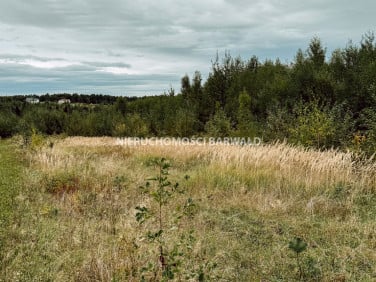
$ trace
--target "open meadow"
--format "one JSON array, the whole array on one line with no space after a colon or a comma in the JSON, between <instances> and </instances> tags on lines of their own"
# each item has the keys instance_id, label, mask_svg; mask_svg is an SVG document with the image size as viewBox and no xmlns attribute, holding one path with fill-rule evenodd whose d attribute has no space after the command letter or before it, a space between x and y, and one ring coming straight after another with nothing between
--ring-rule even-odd
<instances>
[{"instance_id":1,"label":"open meadow","mask_svg":"<svg viewBox=\"0 0 376 282\"><path fill-rule=\"evenodd\" d=\"M9 193L11 183L17 186L10 195L2 199L1 260L0 281L157 281L163 280L195 281L376 281L376 162L356 159L353 154L334 150L322 151L297 147L281 143L257 146L199 145L119 145L114 137L93 138L71 137L63 139L52 139L27 148L22 148L16 144L17 138L1 142L1 193ZM13 178L9 178L4 165L16 161Z\"/></svg>"}]
</instances>

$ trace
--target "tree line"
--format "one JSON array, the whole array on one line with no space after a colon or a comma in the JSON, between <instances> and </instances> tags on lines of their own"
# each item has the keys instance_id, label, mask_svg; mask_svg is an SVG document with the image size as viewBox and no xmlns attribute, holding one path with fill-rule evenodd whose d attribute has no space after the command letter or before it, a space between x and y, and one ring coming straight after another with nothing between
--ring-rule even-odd
<instances>
[{"instance_id":1,"label":"tree line","mask_svg":"<svg viewBox=\"0 0 376 282\"><path fill-rule=\"evenodd\" d=\"M376 45L373 33L366 33L359 44L348 43L346 47L336 50L328 57L320 38L313 38L306 50L298 50L292 64L282 64L279 59L260 61L255 55L247 60L226 53L223 58L215 57L208 79L204 82L198 70L190 77L186 74L181 80L181 88L178 94L172 89L167 93L156 96L134 97L118 97L106 95L86 95L73 94L43 95L38 97L42 103L32 104L25 102L25 96L0 97L0 136L7 137L17 134L26 134L33 129L44 134L58 134L90 136L179 136L183 137L200 136L222 137L227 136L250 137L262 137L265 142L285 139L292 143L321 148L335 147L339 148L365 151L371 153L376 152ZM71 99L71 104L57 104L58 99Z\"/></svg>"}]
</instances>

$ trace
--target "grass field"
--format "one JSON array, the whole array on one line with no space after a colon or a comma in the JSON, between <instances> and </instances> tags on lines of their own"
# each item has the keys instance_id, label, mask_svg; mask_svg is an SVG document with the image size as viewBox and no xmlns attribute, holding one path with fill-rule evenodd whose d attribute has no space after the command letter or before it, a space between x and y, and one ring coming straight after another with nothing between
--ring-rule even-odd
<instances>
[{"instance_id":1,"label":"grass field","mask_svg":"<svg viewBox=\"0 0 376 282\"><path fill-rule=\"evenodd\" d=\"M352 154L335 151L317 151L280 144L248 147L218 145L214 146L184 145L119 146L112 138L75 138L55 139L53 145L15 150L9 140L0 142L1 166L0 170L1 184L1 281L140 281L143 274L146 281L160 280L161 274L158 270L158 245L145 239L146 232L155 230L156 220L152 218L141 226L136 220L136 207L154 207L151 198L142 193L140 188L148 178L156 174L157 170L152 161L155 157L165 157L171 164L168 177L173 182L177 181L184 193L178 193L167 203L162 215L165 229L164 241L168 250L181 249L175 275L177 281L376 281L376 164L372 161L357 161ZM307 243L307 249L300 254L298 262L295 254L289 247L289 242L298 237ZM182 206L190 208L182 217ZM24 166L21 170L20 155Z\"/></svg>"},{"instance_id":2,"label":"grass field","mask_svg":"<svg viewBox=\"0 0 376 282\"><path fill-rule=\"evenodd\" d=\"M20 192L22 176L22 164L20 161L19 155L16 153L17 147L8 141L0 141L0 249L1 269L1 273L5 275L6 267L9 262L6 251L12 249L11 240L13 235L12 226L15 222L17 210L15 199ZM4 279L3 275L0 279Z\"/></svg>"}]
</instances>

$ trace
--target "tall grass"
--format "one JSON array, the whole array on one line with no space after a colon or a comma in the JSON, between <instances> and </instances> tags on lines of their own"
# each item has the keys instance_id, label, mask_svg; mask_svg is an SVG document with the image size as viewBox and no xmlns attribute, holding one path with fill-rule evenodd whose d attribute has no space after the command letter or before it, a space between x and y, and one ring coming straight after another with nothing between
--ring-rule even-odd
<instances>
[{"instance_id":1,"label":"tall grass","mask_svg":"<svg viewBox=\"0 0 376 282\"><path fill-rule=\"evenodd\" d=\"M354 155L333 150L319 151L291 146L283 143L259 146L196 145L164 146L156 144L145 146L119 146L113 138L88 138L74 137L55 141L54 146L24 152L29 164L25 177L27 181L17 198L18 204L27 207L14 231L18 236L14 243L10 262L2 280L19 280L94 281L139 281L141 268L156 260L153 253L142 240L141 231L135 219L135 207L149 204L147 199L141 195L139 188L154 171L150 164L155 157L165 157L171 161L170 177L172 182L190 174L185 193L196 202L194 217L181 220L177 227L183 231L195 230L195 239L190 257L185 258L193 269L205 271L215 281L289 281L300 278L294 255L288 249L288 243L297 236L309 244L300 260L307 281L371 281L376 278L375 267L376 228L375 161L359 161ZM171 206L171 212L182 204L183 199L176 199L176 204ZM179 242L179 238L170 232L169 242Z\"/></svg>"}]
</instances>

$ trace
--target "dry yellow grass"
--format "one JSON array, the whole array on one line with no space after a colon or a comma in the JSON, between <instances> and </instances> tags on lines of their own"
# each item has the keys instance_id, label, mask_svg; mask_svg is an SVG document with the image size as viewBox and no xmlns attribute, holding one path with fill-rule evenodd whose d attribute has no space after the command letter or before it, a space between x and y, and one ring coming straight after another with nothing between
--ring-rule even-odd
<instances>
[{"instance_id":1,"label":"dry yellow grass","mask_svg":"<svg viewBox=\"0 0 376 282\"><path fill-rule=\"evenodd\" d=\"M130 155L145 156L151 155L158 156L164 156L174 160L182 162L191 161L196 159L215 167L220 167L226 170L235 168L240 174L243 170L252 175L257 170L268 171L289 181L297 184L301 183L313 187L321 185L332 185L339 182L351 183L360 188L373 189L375 185L376 173L376 163L371 161L360 164L356 162L353 153L345 153L337 150L321 151L296 147L283 143L270 145L250 146L208 145L173 145L169 146L159 145L156 141L153 145L145 146L141 145L119 146L116 138L105 137L99 138L70 137L56 144L52 152L41 151L34 157L49 170L54 167L74 165L81 165L86 162L93 152L93 147L96 154L107 154L108 158L101 169L107 169L107 165L113 170L110 164L117 166L113 162ZM76 156L74 151L66 152L70 148L80 148L80 154Z\"/></svg>"},{"instance_id":2,"label":"dry yellow grass","mask_svg":"<svg viewBox=\"0 0 376 282\"><path fill-rule=\"evenodd\" d=\"M336 151L319 151L291 146L284 143L258 146L198 145L140 145L120 146L115 138L93 138L73 137L54 141L54 147L25 152L30 164L26 174L27 178L24 193L18 197L19 205L24 205L27 213L13 232L21 234L21 249L34 243L25 271L20 271L21 263L25 256L16 255L6 277L14 277L19 271L21 276L60 281L124 281L138 281L141 267L150 262L156 262L155 251L142 240L142 231L134 219L136 205L149 205L150 201L140 194L139 187L156 172L148 164L153 157L165 157L172 162L171 179L181 182L186 191L185 195L174 200L169 207L172 211L187 197L194 198L199 210L193 219L184 219L176 228L183 231L195 230L196 241L186 263L193 268L198 267L205 261L215 262L218 266L210 272L214 280L229 281L283 281L296 279L294 256L287 248L287 244L295 235L304 238L310 246L306 256L307 280L336 281L354 281L359 277L365 281L376 279L374 250L376 246L375 205L376 163L371 161L358 162L352 154ZM179 240L172 231L169 240L173 243ZM36 259L44 250L48 259ZM51 270L44 272L42 263L48 265ZM185 183L182 179L187 173L191 178ZM31 234L27 235L22 232L29 229Z\"/></svg>"}]
</instances>

